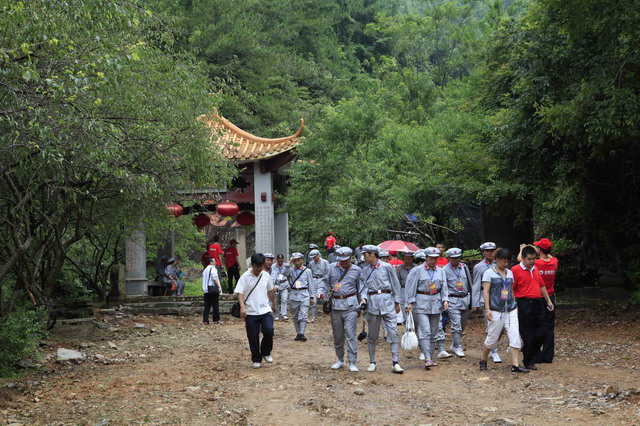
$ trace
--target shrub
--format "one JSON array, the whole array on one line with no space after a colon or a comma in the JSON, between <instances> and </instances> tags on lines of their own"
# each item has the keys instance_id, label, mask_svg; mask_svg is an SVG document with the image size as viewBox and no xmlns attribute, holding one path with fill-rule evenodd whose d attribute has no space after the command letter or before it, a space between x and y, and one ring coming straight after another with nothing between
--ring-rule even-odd
<instances>
[{"instance_id":1,"label":"shrub","mask_svg":"<svg viewBox=\"0 0 640 426\"><path fill-rule=\"evenodd\" d=\"M15 371L17 362L26 358L33 358L37 356L37 344L39 339L43 337L46 333L44 323L45 325L47 314L43 309L31 310L20 309L13 312L0 321L0 377L5 377L10 375Z\"/></svg>"}]
</instances>

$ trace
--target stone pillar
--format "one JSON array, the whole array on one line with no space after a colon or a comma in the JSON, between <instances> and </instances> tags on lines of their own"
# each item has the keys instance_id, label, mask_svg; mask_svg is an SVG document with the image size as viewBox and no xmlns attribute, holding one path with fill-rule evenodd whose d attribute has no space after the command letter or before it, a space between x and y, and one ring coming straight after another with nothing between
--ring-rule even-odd
<instances>
[{"instance_id":1,"label":"stone pillar","mask_svg":"<svg viewBox=\"0 0 640 426\"><path fill-rule=\"evenodd\" d=\"M261 172L257 162L254 166L254 183L255 225L256 253L274 252L274 207L272 197L273 186L272 183L272 176L270 172L264 173Z\"/></svg>"},{"instance_id":2,"label":"stone pillar","mask_svg":"<svg viewBox=\"0 0 640 426\"><path fill-rule=\"evenodd\" d=\"M282 213L280 214L276 214L275 218L274 223L275 250L274 255L283 254L287 262L289 258L289 238L288 213Z\"/></svg>"},{"instance_id":3,"label":"stone pillar","mask_svg":"<svg viewBox=\"0 0 640 426\"><path fill-rule=\"evenodd\" d=\"M109 273L110 290L108 298L109 301L119 301L125 299L127 294L126 292L125 277L125 269L123 265L118 264L111 266Z\"/></svg>"},{"instance_id":4,"label":"stone pillar","mask_svg":"<svg viewBox=\"0 0 640 426\"><path fill-rule=\"evenodd\" d=\"M246 231L243 229L235 229L235 238L238 243L237 247L240 270L241 275L247 270L246 259L248 257L246 243Z\"/></svg>"},{"instance_id":5,"label":"stone pillar","mask_svg":"<svg viewBox=\"0 0 640 426\"><path fill-rule=\"evenodd\" d=\"M146 234L140 230L135 230L126 241L125 246L126 270L126 294L131 295L145 295L147 290L146 263Z\"/></svg>"}]
</instances>

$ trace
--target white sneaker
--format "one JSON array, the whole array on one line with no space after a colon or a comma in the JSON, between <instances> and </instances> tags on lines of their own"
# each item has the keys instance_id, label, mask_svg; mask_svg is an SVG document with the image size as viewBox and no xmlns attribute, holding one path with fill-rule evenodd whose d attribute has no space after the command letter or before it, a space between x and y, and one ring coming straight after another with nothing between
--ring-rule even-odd
<instances>
[{"instance_id":1,"label":"white sneaker","mask_svg":"<svg viewBox=\"0 0 640 426\"><path fill-rule=\"evenodd\" d=\"M261 368L261 363L259 362L254 362L252 365L252 366L254 369Z\"/></svg>"},{"instance_id":2,"label":"white sneaker","mask_svg":"<svg viewBox=\"0 0 640 426\"><path fill-rule=\"evenodd\" d=\"M501 363L502 361L498 353L496 352L491 352L490 355L494 363Z\"/></svg>"},{"instance_id":3,"label":"white sneaker","mask_svg":"<svg viewBox=\"0 0 640 426\"><path fill-rule=\"evenodd\" d=\"M445 350L443 350L439 352L437 357L440 359L447 358L449 358L453 356Z\"/></svg>"},{"instance_id":4,"label":"white sneaker","mask_svg":"<svg viewBox=\"0 0 640 426\"><path fill-rule=\"evenodd\" d=\"M273 358L270 356L265 356L264 359L267 363L273 363Z\"/></svg>"},{"instance_id":5,"label":"white sneaker","mask_svg":"<svg viewBox=\"0 0 640 426\"><path fill-rule=\"evenodd\" d=\"M423 360L422 361L426 359L426 357L424 353L420 353L419 360Z\"/></svg>"},{"instance_id":6,"label":"white sneaker","mask_svg":"<svg viewBox=\"0 0 640 426\"><path fill-rule=\"evenodd\" d=\"M376 364L374 363L370 363L370 364L367 370L368 372L372 372L376 371Z\"/></svg>"},{"instance_id":7,"label":"white sneaker","mask_svg":"<svg viewBox=\"0 0 640 426\"><path fill-rule=\"evenodd\" d=\"M342 368L344 366L344 362L339 360L331 366L331 370L332 369L336 370Z\"/></svg>"},{"instance_id":8,"label":"white sneaker","mask_svg":"<svg viewBox=\"0 0 640 426\"><path fill-rule=\"evenodd\" d=\"M275 317L274 320L274 321L278 321L281 319L279 317Z\"/></svg>"},{"instance_id":9,"label":"white sneaker","mask_svg":"<svg viewBox=\"0 0 640 426\"><path fill-rule=\"evenodd\" d=\"M456 356L461 357L465 357L465 353L463 351L461 347L457 347L459 348L453 348L453 351Z\"/></svg>"},{"instance_id":10,"label":"white sneaker","mask_svg":"<svg viewBox=\"0 0 640 426\"><path fill-rule=\"evenodd\" d=\"M283 318L284 321L285 319L285 321L289 319L288 316L285 315Z\"/></svg>"},{"instance_id":11,"label":"white sneaker","mask_svg":"<svg viewBox=\"0 0 640 426\"><path fill-rule=\"evenodd\" d=\"M351 364L349 367L349 371L352 372L359 372L359 369L355 366L357 365Z\"/></svg>"},{"instance_id":12,"label":"white sneaker","mask_svg":"<svg viewBox=\"0 0 640 426\"><path fill-rule=\"evenodd\" d=\"M404 369L398 364L395 364L392 368L392 372L395 373L400 374L404 373Z\"/></svg>"}]
</instances>

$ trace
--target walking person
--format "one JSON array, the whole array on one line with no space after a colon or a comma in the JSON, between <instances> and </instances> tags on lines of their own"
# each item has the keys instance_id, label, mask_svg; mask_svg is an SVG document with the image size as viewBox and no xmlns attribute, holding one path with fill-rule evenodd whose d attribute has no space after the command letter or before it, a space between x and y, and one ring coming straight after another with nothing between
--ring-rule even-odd
<instances>
[{"instance_id":1,"label":"walking person","mask_svg":"<svg viewBox=\"0 0 640 426\"><path fill-rule=\"evenodd\" d=\"M263 358L268 364L273 362L271 355L273 344L274 325L273 321L272 308L275 308L275 301L272 280L263 270L265 259L264 255L257 253L251 256L251 267L240 278L234 291L238 296L241 318L245 320L245 325L250 348L253 368L260 368ZM264 336L260 342L260 332Z\"/></svg>"},{"instance_id":2,"label":"walking person","mask_svg":"<svg viewBox=\"0 0 640 426\"><path fill-rule=\"evenodd\" d=\"M307 339L304 334L308 318L309 306L315 302L314 298L316 291L312 277L311 270L303 265L304 257L302 253L297 252L292 254L290 262L293 266L288 272L288 281L291 292L290 296L293 321L296 332L296 336L294 340L305 342Z\"/></svg>"},{"instance_id":3,"label":"walking person","mask_svg":"<svg viewBox=\"0 0 640 426\"><path fill-rule=\"evenodd\" d=\"M398 361L398 352L397 315L400 311L400 285L396 273L390 264L378 260L378 247L371 245L365 245L362 250L364 254L366 265L361 271L360 278L360 304L366 306L366 318L368 326L368 350L370 359L369 372L374 372L376 368L375 352L381 324L386 332L386 340L390 345L392 356L392 372L400 374L404 372Z\"/></svg>"},{"instance_id":4,"label":"walking person","mask_svg":"<svg viewBox=\"0 0 640 426\"><path fill-rule=\"evenodd\" d=\"M318 298L326 297L332 302L331 322L334 340L334 346L337 360L330 368L339 369L344 366L345 341L347 344L349 371L358 372L356 364L358 347L357 334L358 317L360 316L360 296L358 289L361 269L351 263L352 250L348 247L341 247L335 250L339 261L328 266L328 278L322 281L318 293Z\"/></svg>"},{"instance_id":5,"label":"walking person","mask_svg":"<svg viewBox=\"0 0 640 426\"><path fill-rule=\"evenodd\" d=\"M509 344L509 350L511 357L511 372L528 373L529 370L518 365L521 345L518 317L518 309L513 290L513 273L508 268L511 258L511 254L508 249L497 249L495 256L495 266L485 272L482 278L484 311L486 320L488 324L486 337L480 363L480 371L486 371L488 358L490 351L496 348L503 331L506 331Z\"/></svg>"},{"instance_id":6,"label":"walking person","mask_svg":"<svg viewBox=\"0 0 640 426\"><path fill-rule=\"evenodd\" d=\"M238 258L239 254L236 247L238 243L234 238L229 242L229 246L224 250L223 255L227 273L227 285L228 293L232 295L234 286L233 287L234 279L236 284L240 277L240 266Z\"/></svg>"},{"instance_id":7,"label":"walking person","mask_svg":"<svg viewBox=\"0 0 640 426\"><path fill-rule=\"evenodd\" d=\"M546 336L545 310L553 311L554 307L543 281L535 266L536 252L532 246L525 246L521 251L522 261L511 269L514 278L513 285L514 295L517 301L519 329L522 342L523 364L528 370L538 370L535 364L540 355L540 348Z\"/></svg>"},{"instance_id":8,"label":"walking person","mask_svg":"<svg viewBox=\"0 0 640 426\"><path fill-rule=\"evenodd\" d=\"M448 288L445 283L445 278L442 269L437 267L437 260L439 256L439 250L434 247L429 247L424 250L427 257L426 263L416 268L416 272L408 276L405 289L407 300L407 305L405 309L407 313L413 312L414 316L418 321L418 339L422 352L425 356L425 369L438 365L433 359L440 321L440 313L448 308Z\"/></svg>"},{"instance_id":9,"label":"walking person","mask_svg":"<svg viewBox=\"0 0 640 426\"><path fill-rule=\"evenodd\" d=\"M555 279L558 267L558 259L550 254L553 247L551 240L543 238L538 241L533 243L538 249L539 258L535 262L535 266L542 278L552 303L555 307L556 302L555 293ZM545 314L546 337L543 342L541 351L539 357L536 361L542 363L553 363L555 348L555 309L551 310L546 309Z\"/></svg>"},{"instance_id":10,"label":"walking person","mask_svg":"<svg viewBox=\"0 0 640 426\"><path fill-rule=\"evenodd\" d=\"M451 326L452 344L450 350L459 357L464 357L465 354L462 348L461 339L468 320L471 284L470 273L467 265L461 262L462 250L458 248L452 248L446 251L449 260L448 265L442 269L448 290L449 301L448 310Z\"/></svg>"},{"instance_id":11,"label":"walking person","mask_svg":"<svg viewBox=\"0 0 640 426\"><path fill-rule=\"evenodd\" d=\"M284 263L284 256L281 254L277 254L276 263L271 266L271 276L273 281L276 301L276 308L274 311L274 320L288 320L287 312L288 306L289 283L287 278L288 272L291 267L290 265Z\"/></svg>"},{"instance_id":12,"label":"walking person","mask_svg":"<svg viewBox=\"0 0 640 426\"><path fill-rule=\"evenodd\" d=\"M320 250L315 249L310 252L311 261L308 266L312 273L313 283L313 288L317 289L321 288L322 284L328 279L329 269L329 262L321 257ZM314 323L317 316L317 307L318 303L313 303L310 307L311 319L310 317L309 323ZM315 295L317 300L319 296Z\"/></svg>"},{"instance_id":13,"label":"walking person","mask_svg":"<svg viewBox=\"0 0 640 426\"><path fill-rule=\"evenodd\" d=\"M401 289L400 292L400 306L405 308L406 304L405 288L407 276L414 267L413 260L413 252L403 252L403 264L398 266L396 270ZM403 323L406 319L406 314L403 310L401 315L398 315L397 322L399 324Z\"/></svg>"},{"instance_id":14,"label":"walking person","mask_svg":"<svg viewBox=\"0 0 640 426\"><path fill-rule=\"evenodd\" d=\"M480 247L483 259L474 266L473 270L471 298L471 310L475 311L479 309L483 309L483 316L486 316L484 310L484 296L482 284L482 280L484 273L494 267L495 267L494 254L496 248L496 244L492 242L485 242ZM502 363L501 359L496 348L491 350L491 358L494 363ZM489 323L485 322L488 328Z\"/></svg>"},{"instance_id":15,"label":"walking person","mask_svg":"<svg viewBox=\"0 0 640 426\"><path fill-rule=\"evenodd\" d=\"M204 301L203 324L209 324L209 315L212 310L212 319L215 324L220 324L219 300L219 296L222 291L222 289L215 265L215 260L210 258L210 264L203 270L202 277L202 288L204 295Z\"/></svg>"}]
</instances>

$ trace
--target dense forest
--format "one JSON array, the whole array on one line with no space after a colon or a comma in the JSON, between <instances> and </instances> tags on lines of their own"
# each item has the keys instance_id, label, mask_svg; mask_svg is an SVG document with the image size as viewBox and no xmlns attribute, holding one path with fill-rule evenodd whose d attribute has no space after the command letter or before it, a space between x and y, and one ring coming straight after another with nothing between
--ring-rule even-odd
<instances>
[{"instance_id":1,"label":"dense forest","mask_svg":"<svg viewBox=\"0 0 640 426\"><path fill-rule=\"evenodd\" d=\"M123 237L143 220L150 236L164 213L154 206L169 200L176 188L231 180L234 172L210 147L202 127L192 119L215 108L241 128L268 138L292 133L300 117L308 122L305 141L290 171L290 188L281 207L290 213L293 242L317 241L331 228L346 241L386 236L386 230L403 223L410 212L425 238L453 241L462 224L449 213L456 207L470 205L533 215L535 234L577 248L583 268L623 271L637 287L640 280L639 124L640 120L640 8L631 0L237 0L105 0L53 2L38 0L30 2L2 2L0 18L0 150L0 317L6 318L30 300L66 293L73 282L103 296L110 265L123 261Z\"/></svg>"}]
</instances>

